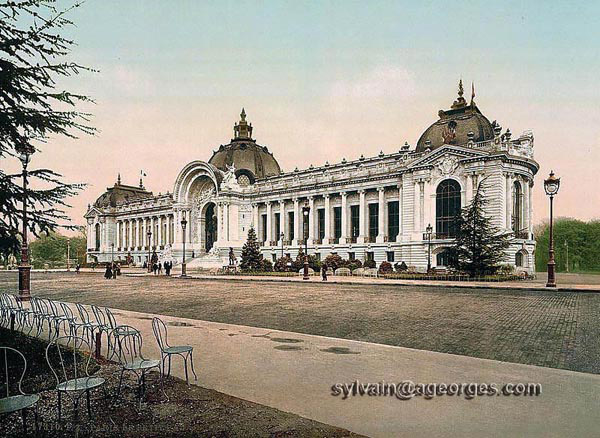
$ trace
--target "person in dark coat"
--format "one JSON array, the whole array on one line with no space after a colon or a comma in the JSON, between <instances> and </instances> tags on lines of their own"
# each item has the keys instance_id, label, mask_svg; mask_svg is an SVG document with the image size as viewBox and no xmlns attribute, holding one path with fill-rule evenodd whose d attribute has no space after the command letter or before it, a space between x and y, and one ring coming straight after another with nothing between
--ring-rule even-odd
<instances>
[{"instance_id":1,"label":"person in dark coat","mask_svg":"<svg viewBox=\"0 0 600 438\"><path fill-rule=\"evenodd\" d=\"M167 260L164 264L165 271L167 276L170 276L170 272L172 267L172 262L168 261Z\"/></svg>"},{"instance_id":2,"label":"person in dark coat","mask_svg":"<svg viewBox=\"0 0 600 438\"><path fill-rule=\"evenodd\" d=\"M321 268L322 274L322 281L327 281L327 265L324 263L323 263Z\"/></svg>"},{"instance_id":3,"label":"person in dark coat","mask_svg":"<svg viewBox=\"0 0 600 438\"><path fill-rule=\"evenodd\" d=\"M111 279L112 277L112 271L110 263L107 263L106 266L105 274L104 275L105 279Z\"/></svg>"}]
</instances>

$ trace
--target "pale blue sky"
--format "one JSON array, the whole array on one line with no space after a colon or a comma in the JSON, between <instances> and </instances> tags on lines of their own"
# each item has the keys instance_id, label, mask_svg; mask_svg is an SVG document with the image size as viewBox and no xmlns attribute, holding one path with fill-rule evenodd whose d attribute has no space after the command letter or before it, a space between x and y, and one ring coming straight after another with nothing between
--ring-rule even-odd
<instances>
[{"instance_id":1,"label":"pale blue sky","mask_svg":"<svg viewBox=\"0 0 600 438\"><path fill-rule=\"evenodd\" d=\"M600 194L581 188L597 184L597 166L600 161L600 87L600 2L504 2L284 1L212 2L194 1L90 0L71 16L78 26L68 32L79 42L71 58L100 70L97 74L83 74L69 85L96 98L93 123L102 131L97 138L85 138L74 143L62 139L44 147L53 153L43 155L71 180L90 182L90 187L74 201L73 218L79 223L88 202L93 202L120 171L125 182L136 183L140 168L148 172L147 185L156 192L170 190L179 170L192 159L209 160L213 149L229 141L241 107L245 107L259 143L268 146L285 170L360 156L394 151L406 141L413 145L426 127L437 119L438 109L447 109L455 97L458 79L462 77L469 95L471 81L475 81L478 105L483 113L517 135L531 128L536 138L536 158L542 166L535 187L536 222L548 215L541 182L552 167L564 179L557 203L558 214L586 218L599 217Z\"/></svg>"}]
</instances>

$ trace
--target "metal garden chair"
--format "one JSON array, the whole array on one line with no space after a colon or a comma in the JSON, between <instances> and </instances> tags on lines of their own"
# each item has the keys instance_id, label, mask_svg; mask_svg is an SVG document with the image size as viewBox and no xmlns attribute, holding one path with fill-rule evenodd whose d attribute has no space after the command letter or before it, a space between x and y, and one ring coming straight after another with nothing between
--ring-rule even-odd
<instances>
[{"instance_id":1,"label":"metal garden chair","mask_svg":"<svg viewBox=\"0 0 600 438\"><path fill-rule=\"evenodd\" d=\"M59 306L57 302L48 299L47 304L52 316L52 320L54 324L54 328L55 336L58 337L60 336L60 332L61 326L63 326L65 334L70 334L70 317L65 314L64 315L64 311L59 310ZM67 327L69 327L69 331L67 331Z\"/></svg>"},{"instance_id":2,"label":"metal garden chair","mask_svg":"<svg viewBox=\"0 0 600 438\"><path fill-rule=\"evenodd\" d=\"M0 347L0 358L2 361L0 368L4 370L3 380L0 387L6 386L6 390L1 392L7 396L0 398L0 415L8 415L12 413L20 411L22 418L24 435L27 435L27 410L33 408L35 420L35 427L38 432L38 422L37 403L40 398L37 394L27 395L22 389L21 385L27 369L27 362L23 354L14 348L8 347ZM22 372L16 374L15 378L11 378L11 374L9 368L9 363L14 370L22 368ZM11 388L15 390L11 396ZM22 364L21 368L17 365ZM9 360L9 352L11 357Z\"/></svg>"},{"instance_id":3,"label":"metal garden chair","mask_svg":"<svg viewBox=\"0 0 600 438\"><path fill-rule=\"evenodd\" d=\"M171 363L171 357L174 355L178 355L182 357L184 361L184 366L186 379L186 383L189 385L187 361L190 360L191 369L195 379L197 382L197 376L194 369L193 358L193 347L185 345L177 346L170 346L168 342L168 333L166 325L160 318L154 317L152 321L152 326L154 334L161 352L161 366L163 370L163 375L165 374L164 369L166 359L168 359L168 370L166 375L170 377Z\"/></svg>"},{"instance_id":4,"label":"metal garden chair","mask_svg":"<svg viewBox=\"0 0 600 438\"><path fill-rule=\"evenodd\" d=\"M68 304L63 302L59 303L63 313L67 319L69 326L69 336L75 336L79 335L79 329L82 328L82 331L85 331L84 327L86 327L84 323L78 321L76 316L74 315L72 310Z\"/></svg>"},{"instance_id":5,"label":"metal garden chair","mask_svg":"<svg viewBox=\"0 0 600 438\"><path fill-rule=\"evenodd\" d=\"M152 369L157 368L159 372L159 381L161 389L164 395L163 380L161 366L161 361L154 359L146 359L142 353L142 337L140 332L133 327L123 325L115 328L112 333L116 341L114 347L118 354L119 361L122 367L117 393L117 397L120 393L122 384L123 376L126 371L134 373L137 377L139 400L140 406L146 390L145 382L146 378L146 373Z\"/></svg>"},{"instance_id":6,"label":"metal garden chair","mask_svg":"<svg viewBox=\"0 0 600 438\"><path fill-rule=\"evenodd\" d=\"M43 330L44 326L44 322L47 322L48 328L48 340L52 339L51 338L52 326L52 315L46 304L42 298L31 297L31 302L32 308L34 312L33 314L36 325L37 330L36 337L39 337Z\"/></svg>"},{"instance_id":7,"label":"metal garden chair","mask_svg":"<svg viewBox=\"0 0 600 438\"><path fill-rule=\"evenodd\" d=\"M76 303L76 307L78 311L81 323L83 327L86 334L93 343L95 339L94 336L95 331L98 330L99 326L96 322L91 319L89 314L86 308L80 303Z\"/></svg>"},{"instance_id":8,"label":"metal garden chair","mask_svg":"<svg viewBox=\"0 0 600 438\"><path fill-rule=\"evenodd\" d=\"M92 355L92 344L82 337L76 336L64 336L56 339L49 344L46 349L46 359L53 373L56 378L57 384L56 388L58 396L58 420L61 421L61 405L63 393L72 398L75 412L75 419L78 415L78 407L80 398L85 394L86 398L88 415L91 419L92 414L91 412L90 391L100 387L105 384L105 379L101 377L97 377L89 375L89 367Z\"/></svg>"},{"instance_id":9,"label":"metal garden chair","mask_svg":"<svg viewBox=\"0 0 600 438\"><path fill-rule=\"evenodd\" d=\"M111 310L107 307L105 307L104 312L108 324L110 328L108 335L108 345L112 350L108 352L108 359L111 360L114 356L118 354L115 343L116 345L119 335L126 334L127 328L128 326L122 326L118 325L115 317ZM131 327L133 333L137 332L137 329ZM120 330L114 330L118 328Z\"/></svg>"},{"instance_id":10,"label":"metal garden chair","mask_svg":"<svg viewBox=\"0 0 600 438\"><path fill-rule=\"evenodd\" d=\"M91 308L94 315L97 327L97 331L102 334L105 333L107 338L107 357L111 354L111 340L110 333L113 329L104 311L99 307L94 305L90 305Z\"/></svg>"}]
</instances>

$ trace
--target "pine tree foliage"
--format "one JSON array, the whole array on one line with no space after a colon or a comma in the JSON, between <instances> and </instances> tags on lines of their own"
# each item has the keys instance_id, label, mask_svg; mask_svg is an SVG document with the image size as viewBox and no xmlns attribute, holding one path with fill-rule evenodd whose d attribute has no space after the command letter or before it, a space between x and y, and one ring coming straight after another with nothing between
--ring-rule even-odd
<instances>
[{"instance_id":1,"label":"pine tree foliage","mask_svg":"<svg viewBox=\"0 0 600 438\"><path fill-rule=\"evenodd\" d=\"M65 60L75 42L63 35L73 23L65 17L71 11L81 5L79 1L64 9L57 9L57 0L25 0L21 1L0 1L0 159L17 158L24 152L31 154L55 137L77 138L77 134L94 134L95 128L88 126L89 114L75 110L78 103L92 101L86 96L59 89L57 82L60 78L70 77L90 68ZM0 168L0 252L5 256L18 251L21 237L22 199L27 199L29 230L36 235L64 226L71 227L64 209L68 206L66 199L83 189L83 184L69 184L61 181L61 175L49 169L42 168L27 171L28 181L43 189L22 188L22 173L11 174Z\"/></svg>"},{"instance_id":2,"label":"pine tree foliage","mask_svg":"<svg viewBox=\"0 0 600 438\"><path fill-rule=\"evenodd\" d=\"M505 251L509 244L511 233L504 233L491 222L491 218L485 215L485 206L487 202L483 194L485 178L479 185L470 203L462 209L461 214L456 217L454 223L456 231L456 237L453 246L448 249L449 262L450 266L462 272L468 273L472 277L495 274L500 267L501 262L505 259Z\"/></svg>"},{"instance_id":3,"label":"pine tree foliage","mask_svg":"<svg viewBox=\"0 0 600 438\"><path fill-rule=\"evenodd\" d=\"M259 246L254 228L251 227L248 232L248 236L247 240L242 249L241 260L240 265L241 269L245 272L256 271L260 271L262 268L262 256L260 253Z\"/></svg>"}]
</instances>

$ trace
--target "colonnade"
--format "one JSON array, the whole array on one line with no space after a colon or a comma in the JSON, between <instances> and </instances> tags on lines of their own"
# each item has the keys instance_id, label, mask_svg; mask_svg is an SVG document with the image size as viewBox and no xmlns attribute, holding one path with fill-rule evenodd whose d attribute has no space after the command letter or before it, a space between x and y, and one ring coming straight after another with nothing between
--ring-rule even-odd
<instances>
[{"instance_id":1,"label":"colonnade","mask_svg":"<svg viewBox=\"0 0 600 438\"><path fill-rule=\"evenodd\" d=\"M116 249L120 251L147 250L149 245L152 248L163 249L165 245L173 244L175 240L174 232L176 227L173 214L164 214L164 215L130 218L116 221ZM150 235L147 234L150 230Z\"/></svg>"}]
</instances>

